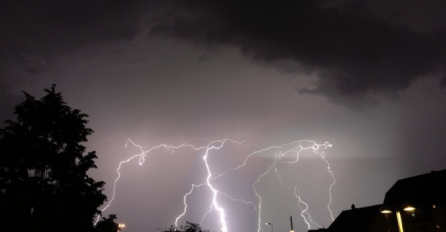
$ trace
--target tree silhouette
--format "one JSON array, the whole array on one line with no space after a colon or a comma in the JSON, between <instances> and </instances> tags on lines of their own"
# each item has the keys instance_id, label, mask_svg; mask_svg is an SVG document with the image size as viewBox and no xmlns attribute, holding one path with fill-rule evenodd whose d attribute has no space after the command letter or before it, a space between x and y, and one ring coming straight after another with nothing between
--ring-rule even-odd
<instances>
[{"instance_id":1,"label":"tree silhouette","mask_svg":"<svg viewBox=\"0 0 446 232\"><path fill-rule=\"evenodd\" d=\"M182 226L179 226L179 228L177 228L172 225L168 228L164 229L163 232L210 232L207 230L202 230L202 229L198 223L194 223L187 221L186 220L186 225Z\"/></svg>"},{"instance_id":2,"label":"tree silhouette","mask_svg":"<svg viewBox=\"0 0 446 232\"><path fill-rule=\"evenodd\" d=\"M119 228L118 229L118 224L114 221L117 217L113 214L110 214L108 218L106 217L102 217L100 221L96 224L95 231L98 232L117 232Z\"/></svg>"},{"instance_id":3,"label":"tree silhouette","mask_svg":"<svg viewBox=\"0 0 446 232\"><path fill-rule=\"evenodd\" d=\"M97 168L94 161L97 157L94 151L85 153L86 149L82 144L87 141L87 136L92 134L93 130L86 127L88 115L82 113L78 110L70 108L63 100L61 93L55 91L55 84L49 90L45 89L46 95L39 100L24 91L26 100L15 107L14 113L18 121L7 120L5 128L0 129L0 221L2 225L8 225L11 231L44 231L48 232L59 231L75 232L80 231L93 231L95 215L100 214L98 208L106 200L106 196L102 193L105 183L101 181L96 181L87 175L87 171L93 168Z\"/></svg>"}]
</instances>

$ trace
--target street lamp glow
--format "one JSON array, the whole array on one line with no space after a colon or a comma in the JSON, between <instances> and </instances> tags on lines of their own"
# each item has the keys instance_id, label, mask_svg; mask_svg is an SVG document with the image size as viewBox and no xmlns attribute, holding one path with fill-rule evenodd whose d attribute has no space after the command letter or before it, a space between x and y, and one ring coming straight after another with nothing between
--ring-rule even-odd
<instances>
[{"instance_id":1,"label":"street lamp glow","mask_svg":"<svg viewBox=\"0 0 446 232\"><path fill-rule=\"evenodd\" d=\"M392 213L392 211L387 209L383 209L385 210L381 210L381 213L388 214L388 213Z\"/></svg>"},{"instance_id":2,"label":"street lamp glow","mask_svg":"<svg viewBox=\"0 0 446 232\"><path fill-rule=\"evenodd\" d=\"M380 212L384 214L388 214L393 212L392 211L388 206L383 205L380 209Z\"/></svg>"},{"instance_id":3,"label":"street lamp glow","mask_svg":"<svg viewBox=\"0 0 446 232\"><path fill-rule=\"evenodd\" d=\"M267 223L269 222L265 223L265 225L270 225L271 227L271 232L275 232L273 230L273 224L271 223Z\"/></svg>"},{"instance_id":4,"label":"street lamp glow","mask_svg":"<svg viewBox=\"0 0 446 232\"><path fill-rule=\"evenodd\" d=\"M125 227L125 224L121 223L119 223L118 226L119 229L121 229Z\"/></svg>"},{"instance_id":5,"label":"street lamp glow","mask_svg":"<svg viewBox=\"0 0 446 232\"><path fill-rule=\"evenodd\" d=\"M406 211L414 211L415 209L414 205L410 203L405 203L403 206L403 210Z\"/></svg>"},{"instance_id":6,"label":"street lamp glow","mask_svg":"<svg viewBox=\"0 0 446 232\"><path fill-rule=\"evenodd\" d=\"M392 213L392 210L395 210L398 224L399 232L404 232L403 227L403 225L401 213L400 211L402 210L407 211L414 211L415 209L415 208L412 204L408 203L406 203L401 207L394 207L390 208L387 206L383 206L380 208L380 212L384 214Z\"/></svg>"}]
</instances>

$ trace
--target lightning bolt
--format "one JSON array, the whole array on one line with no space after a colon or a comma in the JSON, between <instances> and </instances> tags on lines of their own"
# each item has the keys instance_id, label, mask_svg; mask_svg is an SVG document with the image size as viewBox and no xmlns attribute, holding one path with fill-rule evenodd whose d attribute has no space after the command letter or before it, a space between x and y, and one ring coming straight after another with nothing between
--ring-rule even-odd
<instances>
[{"instance_id":1,"label":"lightning bolt","mask_svg":"<svg viewBox=\"0 0 446 232\"><path fill-rule=\"evenodd\" d=\"M257 210L257 209L256 205L252 202L241 199L237 199L230 196L229 195L222 192L220 192L218 193L228 198L232 201L239 202L241 202L247 205L252 205L255 210Z\"/></svg>"},{"instance_id":2,"label":"lightning bolt","mask_svg":"<svg viewBox=\"0 0 446 232\"><path fill-rule=\"evenodd\" d=\"M302 140L300 141L296 141L279 146L269 147L259 151L251 154L256 154L260 152L272 149L282 149L288 146L291 146L291 148L285 151L281 151L274 156L274 161L264 173L262 173L252 186L253 190L259 201L258 206L258 226L257 231L260 232L261 229L262 201L261 197L255 187L255 185L259 183L263 177L270 173L274 168L276 174L281 184L290 190L292 189L283 182L277 170L277 163L284 163L293 164L299 162L299 156L301 152L307 150L311 150L318 155L325 161L327 165L327 169L334 181L330 184L329 195L330 200L327 206L331 216L332 220L334 220L332 211L330 207L332 200L331 190L336 181L332 172L330 166L328 162L325 158L325 153L320 149L326 149L333 146L327 142L323 144L317 144L316 142L308 140ZM290 153L295 153L295 159L291 161L282 161L282 159ZM242 167L246 164L247 160L251 155L246 158L243 164L233 169L228 170L230 171L235 170ZM309 222L303 217L305 221L310 228ZM299 202L303 202L303 201L298 196ZM310 145L305 146L306 142ZM305 210L305 212L309 215Z\"/></svg>"},{"instance_id":3,"label":"lightning bolt","mask_svg":"<svg viewBox=\"0 0 446 232\"><path fill-rule=\"evenodd\" d=\"M319 153L320 157L325 161L327 165L327 169L331 176L333 180L331 184L330 183L329 192L329 202L327 206L328 211L329 210L331 217L332 221L334 221L333 213L330 207L332 203L332 194L331 194L333 186L335 185L336 181L336 180L332 171L331 170L330 165L326 158L325 157L325 151L324 153L323 151ZM330 146L328 147L331 147L331 143Z\"/></svg>"},{"instance_id":4,"label":"lightning bolt","mask_svg":"<svg viewBox=\"0 0 446 232\"><path fill-rule=\"evenodd\" d=\"M213 193L212 202L212 206L219 212L220 218L220 223L222 226L221 231L223 232L227 232L226 217L224 209L220 206L217 200L218 191L212 186L211 181L212 173L210 169L209 165L207 161L209 153L210 150L215 149L219 149L223 146L225 141L220 143L220 145L216 146L211 146L207 148L206 149L205 155L203 157L208 174L206 182L207 185L212 192Z\"/></svg>"},{"instance_id":5,"label":"lightning bolt","mask_svg":"<svg viewBox=\"0 0 446 232\"><path fill-rule=\"evenodd\" d=\"M239 202L241 202L248 205L252 205L256 211L257 209L256 205L252 202L241 199L236 199L223 192L219 191L218 194L222 195L228 198L232 201ZM214 205L210 205L206 210L200 222L200 224L202 224L206 217L211 211L212 213L212 206ZM185 209L182 214L178 217L177 217L175 226L177 227L177 223L179 219L185 215L187 206L186 201L184 201ZM186 195L190 195L191 193L191 191L184 196L187 197ZM207 183L203 183L199 185L204 185Z\"/></svg>"},{"instance_id":6,"label":"lightning bolt","mask_svg":"<svg viewBox=\"0 0 446 232\"><path fill-rule=\"evenodd\" d=\"M257 190L255 187L255 185L259 183L262 177L266 176L276 165L277 164L277 160L274 160L273 164L268 168L266 172L265 172L260 175L259 176L257 180L253 183L252 188L254 190L255 194L258 199L259 203L258 201L258 227L257 231L260 232L261 226L261 219L262 199Z\"/></svg>"},{"instance_id":7,"label":"lightning bolt","mask_svg":"<svg viewBox=\"0 0 446 232\"><path fill-rule=\"evenodd\" d=\"M198 185L192 184L191 190L183 196L183 200L184 208L183 213L176 217L175 223L175 227L178 228L178 221L186 214L188 205L187 204L187 197L192 194L194 189L197 188L201 187L207 184L205 183L203 183Z\"/></svg>"},{"instance_id":8,"label":"lightning bolt","mask_svg":"<svg viewBox=\"0 0 446 232\"><path fill-rule=\"evenodd\" d=\"M212 213L212 205L206 208L208 209L205 211L205 213L202 218L200 222L201 225L205 219L208 213L209 214L211 211Z\"/></svg>"},{"instance_id":9,"label":"lightning bolt","mask_svg":"<svg viewBox=\"0 0 446 232\"><path fill-rule=\"evenodd\" d=\"M301 215L304 219L304 220L308 227L308 229L311 229L310 223L311 223L317 227L315 228L320 228L321 226L316 223L312 220L311 216L307 211L309 207L307 203L302 200L300 196L300 187L303 187L301 186L298 188L294 187L294 193L297 199L298 199L298 203L301 210ZM305 205L305 209L302 208L301 204ZM308 220L310 221L307 221L306 216L305 218L304 214L308 216ZM297 193L296 191L297 189Z\"/></svg>"},{"instance_id":10,"label":"lightning bolt","mask_svg":"<svg viewBox=\"0 0 446 232\"><path fill-rule=\"evenodd\" d=\"M316 225L316 228L320 228L320 226L314 222L311 218L311 216L307 211L309 207L308 204L301 199L300 194L297 193L296 190L298 191L300 190L300 186L298 190L295 186L294 191L289 186L284 183L276 167L275 171L276 175L279 180L280 184L285 187L293 193L298 200L298 204L301 211L301 215L308 227L308 229L311 229L311 227L310 223ZM301 204L305 205L305 209L302 208ZM305 216L306 215L307 215L309 220L309 222Z\"/></svg>"},{"instance_id":11,"label":"lightning bolt","mask_svg":"<svg viewBox=\"0 0 446 232\"><path fill-rule=\"evenodd\" d=\"M219 150L226 144L232 144L236 146L253 146L251 145L244 145L245 141L238 141L226 138L212 141L196 137L176 146L165 144L161 144L147 148L138 145L129 139L126 140L125 147L131 145L138 148L140 152L120 162L116 170L118 175L113 184L113 192L112 197L102 209L102 212L108 209L116 197L116 187L117 183L121 177L121 167L125 164L137 158L140 166L145 162L146 156L156 150L173 153L176 150L182 148L189 148L198 151L204 150L204 154L202 157L207 172L206 181L200 184L192 184L190 191L183 196L183 212L175 218L175 227L177 228L179 220L186 215L188 206L187 199L193 193L195 189L205 186L209 189L212 195L212 199L210 204L202 218L202 223L207 215L215 209L218 213L222 232L228 232L225 210L218 200L220 195L225 197L233 201L251 205L258 212L258 232L261 230L262 208L262 199L255 186L260 183L262 178L270 173L274 169L282 185L294 193L294 195L298 198L301 209L301 214L309 227L311 223L318 227L321 227L313 222L308 212L308 206L297 193L295 188L294 191L283 182L277 170L277 164L281 163L292 164L298 162L300 152L307 150L311 150L322 158L326 162L328 171L333 179L329 189L330 200L327 207L333 220L333 214L330 208L332 201L331 191L336 181L327 159L323 150L332 146L328 142L320 144L310 140L304 140L296 141L277 146L271 146L252 152L244 159L243 163L233 168L228 169L220 174L214 176L208 161L211 150ZM272 163L267 167L266 171L259 175L256 181L252 184L252 188L258 201L256 205L252 202L241 199L234 198L227 194L218 190L212 183L215 180L224 176L229 173L243 168L251 157L273 150L279 150L274 157ZM192 142L198 140L207 143L203 146L195 146ZM283 159L290 154L295 154L295 159L290 161ZM303 204L307 207L303 210L300 204ZM310 222L305 218L304 214L308 216ZM96 223L100 218L99 214Z\"/></svg>"}]
</instances>

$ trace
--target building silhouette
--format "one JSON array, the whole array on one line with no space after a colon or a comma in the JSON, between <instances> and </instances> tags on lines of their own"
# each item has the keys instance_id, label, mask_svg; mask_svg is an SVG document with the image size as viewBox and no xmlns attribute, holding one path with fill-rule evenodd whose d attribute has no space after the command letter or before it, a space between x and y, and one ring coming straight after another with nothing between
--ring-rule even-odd
<instances>
[{"instance_id":1,"label":"building silhouette","mask_svg":"<svg viewBox=\"0 0 446 232\"><path fill-rule=\"evenodd\" d=\"M402 224L402 228L404 232L446 232L446 169L439 171L433 171L429 173L399 180L387 191L383 204L357 208L353 204L350 210L343 211L327 229L309 230L312 232L318 231L323 232L400 232L397 214L399 212ZM416 208L408 212L403 209L409 209L408 206L412 206Z\"/></svg>"}]
</instances>

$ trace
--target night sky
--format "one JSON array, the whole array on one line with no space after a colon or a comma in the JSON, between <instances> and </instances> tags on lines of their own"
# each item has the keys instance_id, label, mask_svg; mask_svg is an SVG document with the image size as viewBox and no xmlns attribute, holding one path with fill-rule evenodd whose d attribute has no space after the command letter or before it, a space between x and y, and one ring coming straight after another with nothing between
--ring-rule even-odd
<instances>
[{"instance_id":1,"label":"night sky","mask_svg":"<svg viewBox=\"0 0 446 232\"><path fill-rule=\"evenodd\" d=\"M13 107L24 100L23 90L39 98L54 83L69 105L89 115L89 127L95 131L87 144L88 149L98 151L97 169L90 172L94 179L106 181L105 193L110 200L118 163L138 153L138 148L124 145L127 138L146 148L163 143L177 145L197 136L210 140L228 138L239 140L257 146L238 148L229 144L219 151L210 153L209 164L216 175L227 169L240 165L248 154L258 149L305 139L334 144L325 154L337 181L332 190L332 209L335 217L354 203L358 207L382 203L385 193L398 179L446 168L444 148L446 132L446 2L442 0L416 1L388 0L275 0L241 0L209 1L201 0L119 1L115 0L39 1L0 1L0 121L12 118ZM189 191L192 184L203 183L206 175L203 159L204 152L181 148L173 153L158 150L148 155L141 167L136 159L121 167L122 176L116 187L116 199L103 215L117 214L119 222L126 223L125 231L153 231L170 226L183 209L183 195ZM329 200L328 189L332 180L322 159L308 151L303 153L297 165L284 167L280 170L284 182L300 187L301 198L308 203L312 219L321 226L328 227L332 221L326 206ZM308 229L302 218L297 199L290 191L279 183L276 175L266 175L256 187L262 195L262 222L274 223L274 231L289 231L289 215L294 217L296 231L303 232ZM271 164L278 150L253 157L244 168L215 181L215 187L233 197L258 203L251 185ZM230 201L222 196L221 201L226 210L229 232L257 231L257 212L253 206ZM203 187L188 198L188 212L180 222L199 222L209 204L209 189ZM214 211L201 223L204 229L219 231L218 214ZM262 223L261 232L269 232L271 228Z\"/></svg>"}]
</instances>

